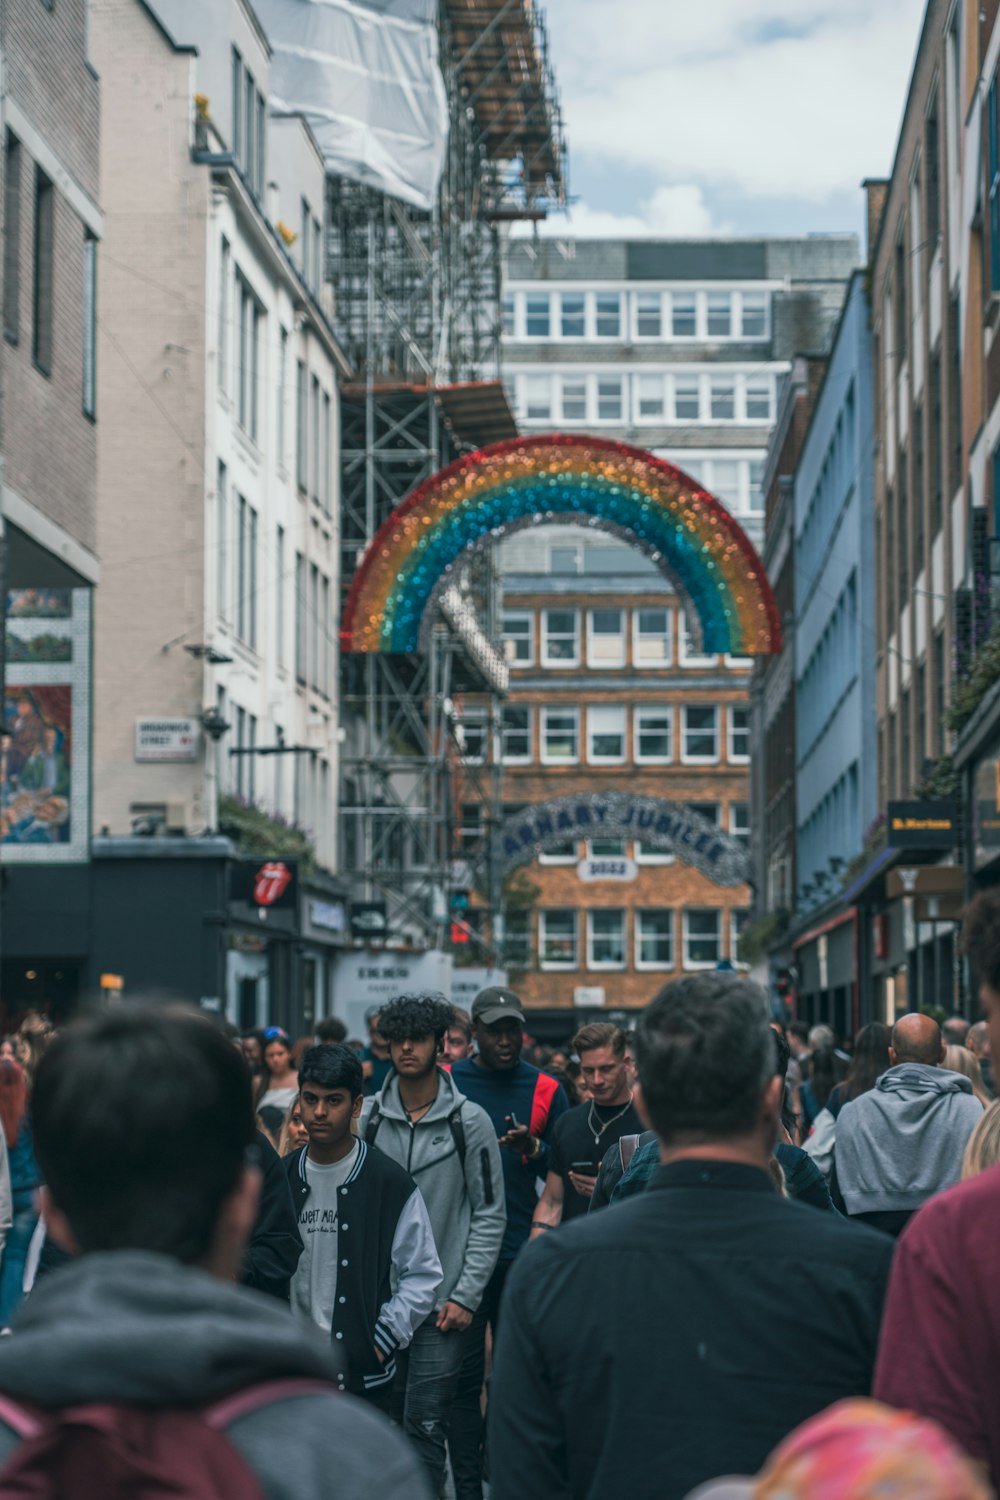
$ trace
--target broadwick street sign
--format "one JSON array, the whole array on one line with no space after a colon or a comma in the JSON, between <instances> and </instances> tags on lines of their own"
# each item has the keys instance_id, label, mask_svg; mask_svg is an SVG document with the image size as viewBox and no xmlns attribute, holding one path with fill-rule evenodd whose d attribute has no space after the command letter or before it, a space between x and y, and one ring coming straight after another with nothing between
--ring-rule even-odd
<instances>
[{"instance_id":1,"label":"broadwick street sign","mask_svg":"<svg viewBox=\"0 0 1000 1500\"><path fill-rule=\"evenodd\" d=\"M751 868L749 851L738 840L720 830L714 823L680 804L661 798L612 791L561 796L523 809L503 823L498 831L500 860L505 873L534 860L539 854L575 838L632 838L672 854L708 876L718 886L736 886L748 882Z\"/></svg>"}]
</instances>

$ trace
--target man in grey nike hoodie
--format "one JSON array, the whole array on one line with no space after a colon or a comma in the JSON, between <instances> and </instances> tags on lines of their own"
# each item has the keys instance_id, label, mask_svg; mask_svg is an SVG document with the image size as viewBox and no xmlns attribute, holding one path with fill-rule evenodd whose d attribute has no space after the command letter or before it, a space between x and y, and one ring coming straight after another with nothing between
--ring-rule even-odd
<instances>
[{"instance_id":1,"label":"man in grey nike hoodie","mask_svg":"<svg viewBox=\"0 0 1000 1500\"><path fill-rule=\"evenodd\" d=\"M398 1162L412 1178L425 1202L443 1271L435 1311L415 1332L408 1354L404 1428L424 1462L435 1495L440 1492L445 1468L446 1430L464 1356L465 1336L497 1262L506 1225L502 1166L496 1132L487 1112L461 1094L448 1072L438 1065L444 1037L452 1022L452 1007L439 995L401 996L380 1009L379 1028L389 1045L393 1070L379 1094L365 1102L357 1133Z\"/></svg>"},{"instance_id":2,"label":"man in grey nike hoodie","mask_svg":"<svg viewBox=\"0 0 1000 1500\"><path fill-rule=\"evenodd\" d=\"M891 1065L870 1090L842 1107L838 1117L831 1194L841 1210L897 1237L914 1212L930 1197L959 1181L964 1148L983 1111L966 1076L941 1068L944 1049L939 1025L929 1016L913 1013L903 1016L894 1027L889 1052Z\"/></svg>"},{"instance_id":3,"label":"man in grey nike hoodie","mask_svg":"<svg viewBox=\"0 0 1000 1500\"><path fill-rule=\"evenodd\" d=\"M15 1317L11 1337L0 1341L0 1396L52 1411L89 1404L156 1409L211 1407L255 1386L287 1381L316 1383L316 1392L274 1389L263 1403L223 1424L223 1431L254 1475L266 1500L424 1500L426 1492L419 1464L404 1439L379 1414L333 1388L337 1373L329 1342L294 1319L284 1303L236 1285L244 1245L255 1218L261 1175L252 1160L255 1138L250 1078L241 1056L210 1022L194 1012L162 1007L114 1011L59 1034L38 1067L32 1102L33 1135L43 1179L42 1202L49 1233L74 1259L41 1281ZM7 1463L20 1439L9 1422L0 1418L0 1469Z\"/></svg>"}]
</instances>

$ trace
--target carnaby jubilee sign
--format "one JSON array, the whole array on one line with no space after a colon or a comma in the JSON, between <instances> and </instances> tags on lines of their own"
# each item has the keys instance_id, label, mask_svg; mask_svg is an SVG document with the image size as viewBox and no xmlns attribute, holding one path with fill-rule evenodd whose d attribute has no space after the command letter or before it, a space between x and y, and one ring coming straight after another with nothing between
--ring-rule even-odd
<instances>
[{"instance_id":1,"label":"carnaby jubilee sign","mask_svg":"<svg viewBox=\"0 0 1000 1500\"><path fill-rule=\"evenodd\" d=\"M571 839L617 838L639 839L650 846L668 852L705 874L720 887L745 884L750 874L750 854L743 845L700 814L667 799L614 791L563 796L524 808L503 823L498 832L501 861L505 872L532 861L540 854Z\"/></svg>"}]
</instances>

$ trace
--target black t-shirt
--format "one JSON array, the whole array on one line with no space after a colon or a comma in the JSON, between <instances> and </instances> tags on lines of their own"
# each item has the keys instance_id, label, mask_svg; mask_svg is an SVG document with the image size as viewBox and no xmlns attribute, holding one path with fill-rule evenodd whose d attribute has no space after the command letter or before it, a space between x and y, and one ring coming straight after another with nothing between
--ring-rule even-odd
<instances>
[{"instance_id":1,"label":"black t-shirt","mask_svg":"<svg viewBox=\"0 0 1000 1500\"><path fill-rule=\"evenodd\" d=\"M587 1213L590 1200L579 1193L568 1178L572 1163L591 1163L591 1175L596 1177L603 1155L624 1136L641 1132L644 1127L633 1104L602 1106L587 1102L569 1110L559 1119L554 1128L548 1170L560 1174L564 1183L563 1222Z\"/></svg>"}]
</instances>

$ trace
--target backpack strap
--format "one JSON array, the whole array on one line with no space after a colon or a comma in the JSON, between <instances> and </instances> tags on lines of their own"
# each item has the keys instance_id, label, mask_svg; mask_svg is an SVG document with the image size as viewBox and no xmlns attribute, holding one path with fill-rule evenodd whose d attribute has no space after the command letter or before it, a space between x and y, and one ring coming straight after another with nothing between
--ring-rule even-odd
<instances>
[{"instance_id":1,"label":"backpack strap","mask_svg":"<svg viewBox=\"0 0 1000 1500\"><path fill-rule=\"evenodd\" d=\"M626 1172L636 1152L640 1137L638 1133L622 1136L619 1140L619 1152L621 1164L622 1174Z\"/></svg>"},{"instance_id":2,"label":"backpack strap","mask_svg":"<svg viewBox=\"0 0 1000 1500\"><path fill-rule=\"evenodd\" d=\"M531 1135L538 1139L542 1138L548 1125L552 1103L560 1087L559 1081L540 1071L535 1082L530 1111L529 1128Z\"/></svg>"},{"instance_id":3,"label":"backpack strap","mask_svg":"<svg viewBox=\"0 0 1000 1500\"><path fill-rule=\"evenodd\" d=\"M259 1383L238 1391L203 1409L202 1416L207 1425L216 1430L223 1430L242 1418L276 1402L306 1396L336 1394L336 1387L330 1383L302 1378L286 1378ZM0 1403L0 1417L6 1419Z\"/></svg>"},{"instance_id":4,"label":"backpack strap","mask_svg":"<svg viewBox=\"0 0 1000 1500\"><path fill-rule=\"evenodd\" d=\"M382 1117L377 1100L376 1100L366 1123L364 1135L364 1139L367 1145L371 1146L375 1145L375 1139L380 1126Z\"/></svg>"},{"instance_id":5,"label":"backpack strap","mask_svg":"<svg viewBox=\"0 0 1000 1500\"><path fill-rule=\"evenodd\" d=\"M12 1429L19 1438L26 1440L36 1437L45 1429L46 1415L39 1410L27 1407L4 1395L0 1395L0 1422Z\"/></svg>"}]
</instances>

